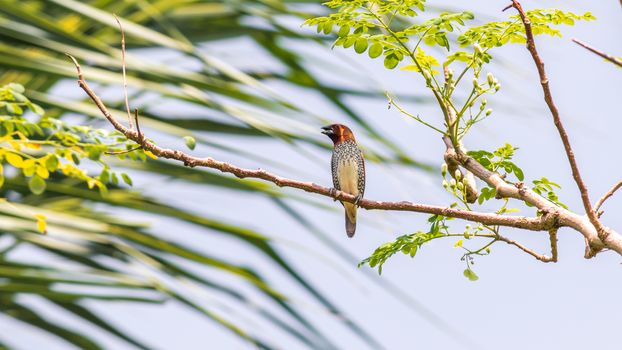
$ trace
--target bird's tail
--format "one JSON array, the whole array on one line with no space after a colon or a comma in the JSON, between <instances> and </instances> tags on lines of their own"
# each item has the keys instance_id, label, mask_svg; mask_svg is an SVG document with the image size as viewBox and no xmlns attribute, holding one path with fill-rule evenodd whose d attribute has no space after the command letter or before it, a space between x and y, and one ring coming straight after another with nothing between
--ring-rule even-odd
<instances>
[{"instance_id":1,"label":"bird's tail","mask_svg":"<svg viewBox=\"0 0 622 350\"><path fill-rule=\"evenodd\" d=\"M356 221L357 209L356 205L349 203L344 203L345 211L345 225L347 234L350 238L354 236L356 228Z\"/></svg>"}]
</instances>

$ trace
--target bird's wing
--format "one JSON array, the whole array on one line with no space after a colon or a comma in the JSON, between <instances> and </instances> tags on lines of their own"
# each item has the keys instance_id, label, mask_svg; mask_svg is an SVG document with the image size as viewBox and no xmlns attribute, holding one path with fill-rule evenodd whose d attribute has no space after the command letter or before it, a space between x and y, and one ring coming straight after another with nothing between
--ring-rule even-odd
<instances>
[{"instance_id":1,"label":"bird's wing","mask_svg":"<svg viewBox=\"0 0 622 350\"><path fill-rule=\"evenodd\" d=\"M364 156L363 152L359 149L359 160L360 158L359 165L358 182L358 186L359 192L361 197L363 197L365 189L366 176L365 167L365 163Z\"/></svg>"},{"instance_id":2,"label":"bird's wing","mask_svg":"<svg viewBox=\"0 0 622 350\"><path fill-rule=\"evenodd\" d=\"M333 184L334 188L338 190L342 190L339 183L339 179L337 175L338 173L338 169L339 163L338 156L336 152L333 152L333 153L331 161L331 167Z\"/></svg>"}]
</instances>

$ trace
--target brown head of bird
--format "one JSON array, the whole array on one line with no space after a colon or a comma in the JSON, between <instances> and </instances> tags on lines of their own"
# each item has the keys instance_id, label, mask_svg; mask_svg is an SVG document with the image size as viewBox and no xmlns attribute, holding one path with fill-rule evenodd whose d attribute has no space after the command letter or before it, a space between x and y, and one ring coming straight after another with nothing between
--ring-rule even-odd
<instances>
[{"instance_id":1,"label":"brown head of bird","mask_svg":"<svg viewBox=\"0 0 622 350\"><path fill-rule=\"evenodd\" d=\"M334 188L352 195L356 197L355 203L342 202L345 209L346 232L349 237L353 236L356 229L357 203L363 196L365 188L365 167L363 155L356 143L355 138L352 132L347 126L340 124L333 124L328 126L322 127L322 133L326 135L332 140L334 145L331 163L331 168Z\"/></svg>"},{"instance_id":2,"label":"brown head of bird","mask_svg":"<svg viewBox=\"0 0 622 350\"><path fill-rule=\"evenodd\" d=\"M342 124L332 124L327 126L322 127L322 133L328 136L332 140L334 145L339 144L347 140L356 141L353 132L346 126Z\"/></svg>"}]
</instances>

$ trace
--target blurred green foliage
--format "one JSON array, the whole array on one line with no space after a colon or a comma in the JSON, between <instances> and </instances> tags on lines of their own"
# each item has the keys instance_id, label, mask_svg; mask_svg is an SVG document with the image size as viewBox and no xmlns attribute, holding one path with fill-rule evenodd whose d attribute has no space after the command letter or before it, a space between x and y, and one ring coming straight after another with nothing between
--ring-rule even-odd
<instances>
[{"instance_id":1,"label":"blurred green foliage","mask_svg":"<svg viewBox=\"0 0 622 350\"><path fill-rule=\"evenodd\" d=\"M207 155L213 152L288 172L292 168L243 145L259 138L298 148L308 146L327 151L330 146L315 133L315 126L325 125L328 120L300 107L266 84L276 82L317 94L382 146L368 153L372 161L418 166L417 162L368 125L366 121L341 100L346 96L382 97L382 95L326 83L314 75L307 59L291 48L287 41L299 41L322 48L324 39L287 28L288 19L299 23L322 9L316 1L253 1L223 2L152 0L113 1L35 0L9 0L0 5L0 61L2 161L3 169L0 210L0 314L44 331L78 347L88 349L103 348L97 337L58 320L71 315L138 348L151 348L149 336L138 336L101 316L89 302L173 303L198 313L234 335L261 348L273 348L280 341L243 326L246 315L235 312L224 313L201 295L209 292L213 299L232 303L259 318L268 329L275 329L305 348L335 348L335 336L322 332L277 284L270 283L268 276L279 274L297 286L332 319L343 324L365 343L377 346L373 339L284 259L267 234L223 219L207 205L203 213L128 188L131 173L168 179L189 187L206 186L228 192L230 196L266 198L281 212L321 239L331 251L343 252L327 234L311 227L292 202L326 210L327 206L259 181L241 180L202 169L193 169L151 157L110 129L98 110L75 84L76 71L64 53L69 53L82 63L85 76L119 120L126 120L122 95L111 96L105 92L122 90L120 34L112 13L119 15L126 33L128 82L131 105L139 109L141 127L146 134L175 140ZM174 226L192 227L206 237L227 236L239 250L251 249L268 262L268 267L246 266L236 254L218 256L189 242L164 238L158 228L127 220L135 214L154 215ZM213 54L208 45L235 48L243 40L278 64L273 67L252 67L241 69ZM50 314L22 297L27 295L64 310L65 315ZM29 343L1 333L0 346L21 348ZM175 104L178 114L152 107L163 103ZM345 254L335 255L354 264L354 258ZM36 263L38 256L45 256L46 264ZM151 50L163 60L152 60ZM229 143L223 136L236 140Z\"/></svg>"}]
</instances>

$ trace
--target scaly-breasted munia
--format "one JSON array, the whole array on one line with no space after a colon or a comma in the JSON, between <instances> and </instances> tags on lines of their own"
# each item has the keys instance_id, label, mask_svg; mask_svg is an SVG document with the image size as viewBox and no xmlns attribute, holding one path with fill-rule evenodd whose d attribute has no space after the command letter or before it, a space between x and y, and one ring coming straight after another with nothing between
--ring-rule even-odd
<instances>
[{"instance_id":1,"label":"scaly-breasted munia","mask_svg":"<svg viewBox=\"0 0 622 350\"><path fill-rule=\"evenodd\" d=\"M346 230L348 237L352 237L355 233L356 227L357 203L363 197L365 186L365 167L363 154L356 144L355 138L351 130L343 124L333 124L328 126L322 127L322 133L328 136L333 142L334 146L331 163L332 176L335 189L351 194L357 197L355 203L342 202L345 209Z\"/></svg>"}]
</instances>

